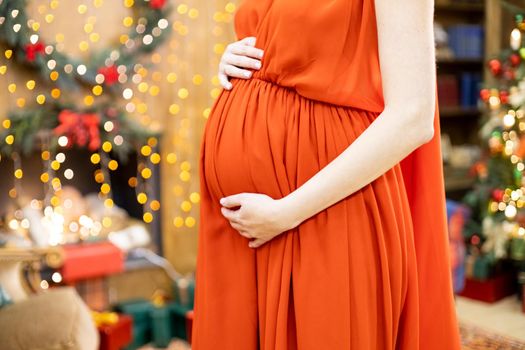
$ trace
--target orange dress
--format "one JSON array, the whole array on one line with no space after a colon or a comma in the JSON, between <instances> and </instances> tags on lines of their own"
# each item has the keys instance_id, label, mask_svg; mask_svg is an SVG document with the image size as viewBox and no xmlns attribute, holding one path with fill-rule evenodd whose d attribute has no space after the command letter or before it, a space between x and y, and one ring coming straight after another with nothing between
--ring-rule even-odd
<instances>
[{"instance_id":1,"label":"orange dress","mask_svg":"<svg viewBox=\"0 0 525 350\"><path fill-rule=\"evenodd\" d=\"M348 147L384 109L378 53L374 0L243 0L234 17L237 37L256 36L256 47L263 49L262 69L255 71L251 80L232 79L233 90L223 90L215 102L204 130L200 160L201 219L199 227L192 350L388 350L460 350L460 343L452 293L440 147L439 110L435 116L435 137L370 184L256 249L248 247L248 240L238 233L221 213L219 198L242 192L264 193L274 198L280 198L295 190Z\"/></svg>"}]
</instances>

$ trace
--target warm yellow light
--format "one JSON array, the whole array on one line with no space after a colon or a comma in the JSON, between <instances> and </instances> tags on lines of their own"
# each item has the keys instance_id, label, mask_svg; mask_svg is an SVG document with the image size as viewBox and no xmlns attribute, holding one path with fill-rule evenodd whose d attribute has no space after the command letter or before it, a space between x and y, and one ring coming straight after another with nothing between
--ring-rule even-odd
<instances>
[{"instance_id":1,"label":"warm yellow light","mask_svg":"<svg viewBox=\"0 0 525 350\"><path fill-rule=\"evenodd\" d=\"M137 186L137 178L135 177L130 177L128 180L128 185L133 188Z\"/></svg>"},{"instance_id":2,"label":"warm yellow light","mask_svg":"<svg viewBox=\"0 0 525 350\"><path fill-rule=\"evenodd\" d=\"M144 168L141 172L141 176L145 179L149 179L151 177L152 173L151 169L147 168Z\"/></svg>"},{"instance_id":3,"label":"warm yellow light","mask_svg":"<svg viewBox=\"0 0 525 350\"><path fill-rule=\"evenodd\" d=\"M184 224L184 219L182 217L178 216L174 218L173 223L175 227L182 227Z\"/></svg>"},{"instance_id":4,"label":"warm yellow light","mask_svg":"<svg viewBox=\"0 0 525 350\"><path fill-rule=\"evenodd\" d=\"M115 160L110 160L108 164L108 168L113 171L117 169L118 167L118 162Z\"/></svg>"},{"instance_id":5,"label":"warm yellow light","mask_svg":"<svg viewBox=\"0 0 525 350\"><path fill-rule=\"evenodd\" d=\"M177 159L177 157L175 153L168 153L166 157L166 159L169 164L173 164L176 163Z\"/></svg>"},{"instance_id":6,"label":"warm yellow light","mask_svg":"<svg viewBox=\"0 0 525 350\"><path fill-rule=\"evenodd\" d=\"M143 214L143 221L146 223L151 223L153 220L153 215L149 212L147 212Z\"/></svg>"},{"instance_id":7,"label":"warm yellow light","mask_svg":"<svg viewBox=\"0 0 525 350\"><path fill-rule=\"evenodd\" d=\"M54 99L58 99L60 97L61 93L60 89L56 88L55 88L51 90L51 95Z\"/></svg>"},{"instance_id":8,"label":"warm yellow light","mask_svg":"<svg viewBox=\"0 0 525 350\"><path fill-rule=\"evenodd\" d=\"M103 184L102 184L100 188L100 192L104 194L108 194L109 193L111 189L109 184L105 183Z\"/></svg>"},{"instance_id":9,"label":"warm yellow light","mask_svg":"<svg viewBox=\"0 0 525 350\"><path fill-rule=\"evenodd\" d=\"M146 145L145 145L141 147L141 154L144 156L149 156L151 154L152 150L150 146Z\"/></svg>"},{"instance_id":10,"label":"warm yellow light","mask_svg":"<svg viewBox=\"0 0 525 350\"><path fill-rule=\"evenodd\" d=\"M160 202L157 200L152 200L150 204L150 208L155 211L158 211L160 208Z\"/></svg>"},{"instance_id":11,"label":"warm yellow light","mask_svg":"<svg viewBox=\"0 0 525 350\"><path fill-rule=\"evenodd\" d=\"M186 226L190 228L194 226L195 226L196 222L195 218L194 218L190 216L188 216L185 221Z\"/></svg>"},{"instance_id":12,"label":"warm yellow light","mask_svg":"<svg viewBox=\"0 0 525 350\"><path fill-rule=\"evenodd\" d=\"M153 153L150 157L151 162L154 164L158 164L160 162L161 158L159 154L157 153Z\"/></svg>"},{"instance_id":13,"label":"warm yellow light","mask_svg":"<svg viewBox=\"0 0 525 350\"><path fill-rule=\"evenodd\" d=\"M137 195L137 201L141 204L145 204L147 201L147 195L144 193L142 192Z\"/></svg>"},{"instance_id":14,"label":"warm yellow light","mask_svg":"<svg viewBox=\"0 0 525 350\"><path fill-rule=\"evenodd\" d=\"M12 135L7 135L5 138L5 143L9 145L12 145L14 142L14 136Z\"/></svg>"},{"instance_id":15,"label":"warm yellow light","mask_svg":"<svg viewBox=\"0 0 525 350\"><path fill-rule=\"evenodd\" d=\"M200 200L200 194L196 192L192 192L189 197L191 202L194 203L198 203Z\"/></svg>"},{"instance_id":16,"label":"warm yellow light","mask_svg":"<svg viewBox=\"0 0 525 350\"><path fill-rule=\"evenodd\" d=\"M112 149L112 145L109 141L105 141L102 146L102 149L106 152L110 152Z\"/></svg>"},{"instance_id":17,"label":"warm yellow light","mask_svg":"<svg viewBox=\"0 0 525 350\"><path fill-rule=\"evenodd\" d=\"M100 155L97 153L93 153L90 158L90 161L94 164L98 164L100 161Z\"/></svg>"},{"instance_id":18,"label":"warm yellow light","mask_svg":"<svg viewBox=\"0 0 525 350\"><path fill-rule=\"evenodd\" d=\"M102 86L98 85L95 85L92 89L93 94L97 96L100 96L102 94L103 90Z\"/></svg>"},{"instance_id":19,"label":"warm yellow light","mask_svg":"<svg viewBox=\"0 0 525 350\"><path fill-rule=\"evenodd\" d=\"M186 212L190 211L192 206L190 202L188 201L183 201L181 204L181 209Z\"/></svg>"},{"instance_id":20,"label":"warm yellow light","mask_svg":"<svg viewBox=\"0 0 525 350\"><path fill-rule=\"evenodd\" d=\"M14 171L14 175L17 179L21 179L23 176L23 170L21 169L17 169Z\"/></svg>"}]
</instances>

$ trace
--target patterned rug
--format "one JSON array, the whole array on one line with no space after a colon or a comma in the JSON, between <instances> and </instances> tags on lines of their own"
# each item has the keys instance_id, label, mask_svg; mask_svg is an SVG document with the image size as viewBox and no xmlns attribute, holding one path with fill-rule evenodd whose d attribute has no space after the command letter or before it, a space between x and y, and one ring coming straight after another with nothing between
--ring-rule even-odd
<instances>
[{"instance_id":1,"label":"patterned rug","mask_svg":"<svg viewBox=\"0 0 525 350\"><path fill-rule=\"evenodd\" d=\"M494 333L475 326L462 324L460 327L462 338L462 350L521 350L525 349L525 342ZM184 341L178 339L173 341L167 349L168 350L189 350L191 349L188 344ZM140 349L141 350L156 350L155 348L147 346Z\"/></svg>"},{"instance_id":2,"label":"patterned rug","mask_svg":"<svg viewBox=\"0 0 525 350\"><path fill-rule=\"evenodd\" d=\"M461 324L460 329L462 337L462 350L521 350L525 349L525 342L488 331L478 327L470 325Z\"/></svg>"}]
</instances>

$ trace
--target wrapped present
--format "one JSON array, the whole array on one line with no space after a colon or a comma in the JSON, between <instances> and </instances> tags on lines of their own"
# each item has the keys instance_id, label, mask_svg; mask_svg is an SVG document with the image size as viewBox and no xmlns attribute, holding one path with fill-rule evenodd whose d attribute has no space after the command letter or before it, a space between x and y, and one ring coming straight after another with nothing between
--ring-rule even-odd
<instances>
[{"instance_id":1,"label":"wrapped present","mask_svg":"<svg viewBox=\"0 0 525 350\"><path fill-rule=\"evenodd\" d=\"M191 345L192 334L192 330L194 315L194 311L192 310L190 310L186 312L186 339ZM524 302L524 307L525 307L525 303ZM524 308L524 313L525 311L525 309ZM525 292L525 287L524 290Z\"/></svg>"},{"instance_id":2,"label":"wrapped present","mask_svg":"<svg viewBox=\"0 0 525 350\"><path fill-rule=\"evenodd\" d=\"M117 311L129 315L133 321L133 341L126 349L130 350L135 349L151 341L152 337L152 331L151 312L154 306L151 302L145 299L136 299L117 304L114 308Z\"/></svg>"},{"instance_id":3,"label":"wrapped present","mask_svg":"<svg viewBox=\"0 0 525 350\"><path fill-rule=\"evenodd\" d=\"M172 330L170 310L167 306L163 305L159 305L152 308L150 312L150 316L152 321L152 338L154 346L163 348L168 346L171 340L172 336Z\"/></svg>"},{"instance_id":4,"label":"wrapped present","mask_svg":"<svg viewBox=\"0 0 525 350\"><path fill-rule=\"evenodd\" d=\"M482 280L470 278L466 279L464 288L459 295L476 300L493 303L502 299L515 293L516 289L516 282L514 273L507 272L505 273L497 274L496 276Z\"/></svg>"},{"instance_id":5,"label":"wrapped present","mask_svg":"<svg viewBox=\"0 0 525 350\"><path fill-rule=\"evenodd\" d=\"M176 302L172 302L167 305L170 310L172 326L172 337L175 337L187 340L187 327L186 316L187 312L191 310L187 307L183 306Z\"/></svg>"},{"instance_id":6,"label":"wrapped present","mask_svg":"<svg viewBox=\"0 0 525 350\"><path fill-rule=\"evenodd\" d=\"M493 267L492 259L489 257L485 255L481 255L477 257L476 257L473 268L473 278L474 278L478 280L485 280L489 278L491 274Z\"/></svg>"},{"instance_id":7,"label":"wrapped present","mask_svg":"<svg viewBox=\"0 0 525 350\"><path fill-rule=\"evenodd\" d=\"M64 263L60 271L64 282L68 284L87 279L102 277L121 272L124 270L124 256L121 250L109 242L101 242L97 243L69 245L64 246Z\"/></svg>"},{"instance_id":8,"label":"wrapped present","mask_svg":"<svg viewBox=\"0 0 525 350\"><path fill-rule=\"evenodd\" d=\"M99 350L119 350L130 344L133 339L132 335L133 331L132 323L133 324L131 316L123 314L117 316L116 322L107 323L103 323L97 326L100 337L100 345ZM108 313L106 317L114 317L115 313ZM104 317L105 313L101 313L99 317Z\"/></svg>"}]
</instances>

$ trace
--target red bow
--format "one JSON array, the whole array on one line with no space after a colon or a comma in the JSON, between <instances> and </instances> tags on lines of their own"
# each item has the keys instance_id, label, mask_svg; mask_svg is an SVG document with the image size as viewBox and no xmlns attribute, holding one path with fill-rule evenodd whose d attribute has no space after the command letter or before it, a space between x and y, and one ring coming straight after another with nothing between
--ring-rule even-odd
<instances>
[{"instance_id":1,"label":"red bow","mask_svg":"<svg viewBox=\"0 0 525 350\"><path fill-rule=\"evenodd\" d=\"M103 75L104 77L104 84L108 86L112 85L118 81L119 74L116 65L112 65L108 67L105 66L98 69L98 73Z\"/></svg>"},{"instance_id":2,"label":"red bow","mask_svg":"<svg viewBox=\"0 0 525 350\"><path fill-rule=\"evenodd\" d=\"M94 113L78 113L68 110L64 110L59 113L58 118L60 124L53 130L56 135L64 135L68 137L68 146L70 146L74 143L81 147L87 146L89 150L94 151L100 148L101 143L99 131L100 121L99 115Z\"/></svg>"},{"instance_id":3,"label":"red bow","mask_svg":"<svg viewBox=\"0 0 525 350\"><path fill-rule=\"evenodd\" d=\"M45 45L40 42L36 42L35 44L30 43L25 46L25 50L26 58L29 62L33 62L36 58L36 54L41 54L42 56L45 52Z\"/></svg>"},{"instance_id":4,"label":"red bow","mask_svg":"<svg viewBox=\"0 0 525 350\"><path fill-rule=\"evenodd\" d=\"M154 9L162 9L164 6L166 2L166 0L150 0L150 7Z\"/></svg>"}]
</instances>

